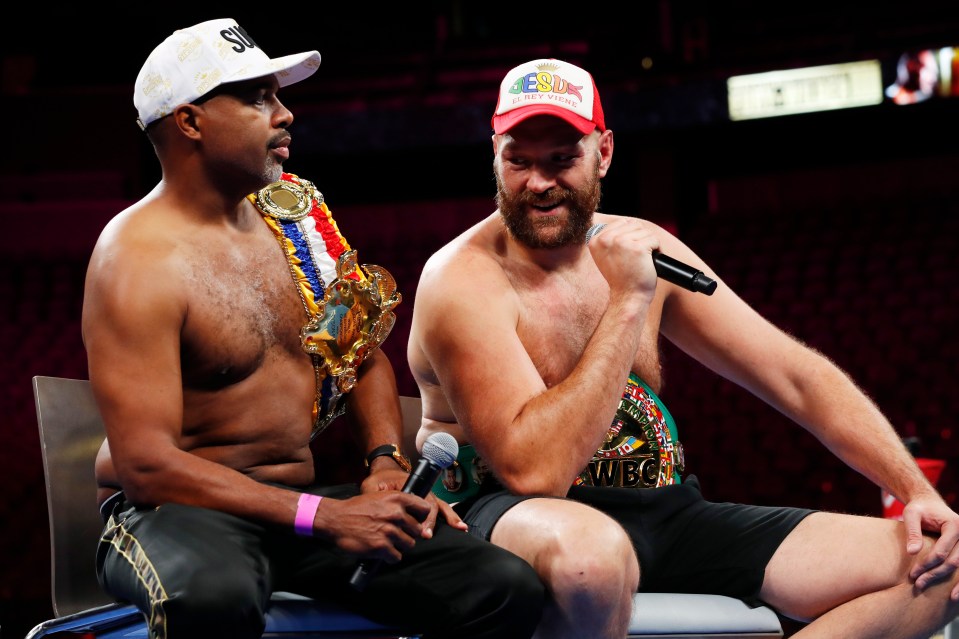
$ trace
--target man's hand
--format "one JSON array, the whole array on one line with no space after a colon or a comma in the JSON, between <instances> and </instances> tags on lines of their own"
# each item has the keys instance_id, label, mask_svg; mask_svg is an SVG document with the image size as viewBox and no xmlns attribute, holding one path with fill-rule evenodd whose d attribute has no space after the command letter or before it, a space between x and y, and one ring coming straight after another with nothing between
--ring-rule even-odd
<instances>
[{"instance_id":1,"label":"man's hand","mask_svg":"<svg viewBox=\"0 0 959 639\"><path fill-rule=\"evenodd\" d=\"M393 462L386 457L382 457L382 462L378 459L373 462L370 474L361 484L361 493L373 493L387 491L402 491L403 488L409 476L409 474Z\"/></svg>"},{"instance_id":2,"label":"man's hand","mask_svg":"<svg viewBox=\"0 0 959 639\"><path fill-rule=\"evenodd\" d=\"M959 515L948 507L938 494L930 493L910 500L904 509L903 519L906 529L906 549L909 554L918 556L923 547L923 531L935 534L938 538L927 554L918 557L910 573L910 578L914 580L917 588L922 591L929 586L950 578L959 564ZM959 584L951 593L951 600L959 602Z\"/></svg>"},{"instance_id":3,"label":"man's hand","mask_svg":"<svg viewBox=\"0 0 959 639\"><path fill-rule=\"evenodd\" d=\"M606 224L600 232L593 236L587 245L594 262L610 286L611 297L623 292L638 293L651 298L657 285L657 277L651 253L659 249L659 240L652 228L637 219L617 219Z\"/></svg>"},{"instance_id":4,"label":"man's hand","mask_svg":"<svg viewBox=\"0 0 959 639\"><path fill-rule=\"evenodd\" d=\"M401 491L409 476L403 471L386 459L381 467L374 466L374 472L364 480L361 486L362 493L397 490ZM444 518L448 524L455 528L465 531L469 528L456 513L449 504L437 498L431 493L425 497L430 506L430 511L423 523L422 538L431 538L439 512L442 511Z\"/></svg>"},{"instance_id":5,"label":"man's hand","mask_svg":"<svg viewBox=\"0 0 959 639\"><path fill-rule=\"evenodd\" d=\"M325 498L317 511L313 526L318 534L332 540L338 548L365 558L382 560L388 563L397 563L402 557L402 553L412 549L417 539L423 536L424 521L433 509L427 501L411 494L390 490L363 494L344 500Z\"/></svg>"}]
</instances>

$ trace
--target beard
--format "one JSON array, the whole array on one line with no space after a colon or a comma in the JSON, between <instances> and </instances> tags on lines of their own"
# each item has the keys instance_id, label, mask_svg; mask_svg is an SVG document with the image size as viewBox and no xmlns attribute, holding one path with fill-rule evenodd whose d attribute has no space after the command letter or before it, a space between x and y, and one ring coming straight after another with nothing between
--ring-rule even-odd
<instances>
[{"instance_id":1,"label":"beard","mask_svg":"<svg viewBox=\"0 0 959 639\"><path fill-rule=\"evenodd\" d=\"M553 249L583 242L601 198L601 184L597 166L583 188L575 189L555 186L542 193L534 193L528 190L511 194L507 189L496 172L497 191L496 202L507 230L519 241L532 249ZM567 217L537 217L528 215L527 211L530 206L565 204L568 212Z\"/></svg>"}]
</instances>

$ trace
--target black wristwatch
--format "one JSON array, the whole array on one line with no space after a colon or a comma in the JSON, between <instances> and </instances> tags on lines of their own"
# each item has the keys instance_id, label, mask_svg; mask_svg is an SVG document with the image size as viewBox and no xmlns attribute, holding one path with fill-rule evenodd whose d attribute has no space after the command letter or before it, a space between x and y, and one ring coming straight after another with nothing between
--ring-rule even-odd
<instances>
[{"instance_id":1,"label":"black wristwatch","mask_svg":"<svg viewBox=\"0 0 959 639\"><path fill-rule=\"evenodd\" d=\"M375 448L366 456L365 461L366 465L370 466L375 458L381 456L391 456L398 465L406 472L411 472L412 468L411 462L406 456L402 454L397 446L393 444L386 444Z\"/></svg>"}]
</instances>

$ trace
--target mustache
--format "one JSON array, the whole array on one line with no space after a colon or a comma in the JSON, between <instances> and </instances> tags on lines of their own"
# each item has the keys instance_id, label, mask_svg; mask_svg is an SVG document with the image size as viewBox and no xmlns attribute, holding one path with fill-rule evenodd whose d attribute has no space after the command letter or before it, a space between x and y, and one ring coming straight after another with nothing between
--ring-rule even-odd
<instances>
[{"instance_id":1,"label":"mustache","mask_svg":"<svg viewBox=\"0 0 959 639\"><path fill-rule=\"evenodd\" d=\"M575 194L572 190L562 187L557 186L540 193L525 190L517 194L514 198L514 202L518 204L527 205L558 204L575 200Z\"/></svg>"},{"instance_id":2,"label":"mustache","mask_svg":"<svg viewBox=\"0 0 959 639\"><path fill-rule=\"evenodd\" d=\"M272 148L279 146L284 142L289 143L292 141L292 136L287 132L279 133L271 139L269 143L269 147Z\"/></svg>"}]
</instances>

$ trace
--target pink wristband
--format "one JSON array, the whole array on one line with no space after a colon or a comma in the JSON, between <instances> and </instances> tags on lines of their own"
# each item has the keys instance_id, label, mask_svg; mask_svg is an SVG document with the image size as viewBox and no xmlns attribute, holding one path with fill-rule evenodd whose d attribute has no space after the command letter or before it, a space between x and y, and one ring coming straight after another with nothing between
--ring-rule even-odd
<instances>
[{"instance_id":1,"label":"pink wristband","mask_svg":"<svg viewBox=\"0 0 959 639\"><path fill-rule=\"evenodd\" d=\"M295 518L294 529L297 534L303 536L313 536L313 526L315 515L322 497L304 493L299 496L298 506Z\"/></svg>"}]
</instances>

